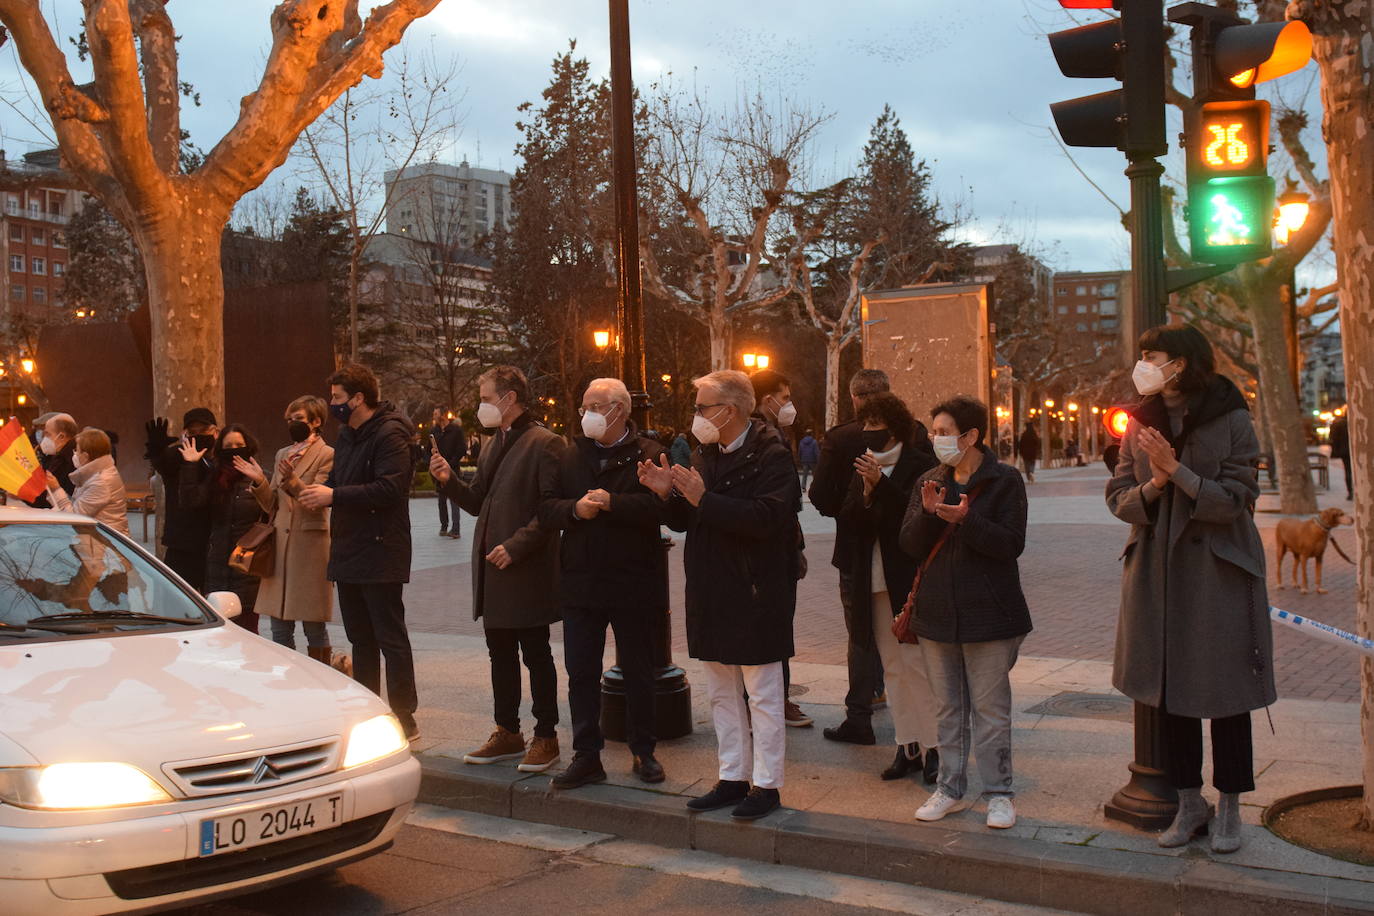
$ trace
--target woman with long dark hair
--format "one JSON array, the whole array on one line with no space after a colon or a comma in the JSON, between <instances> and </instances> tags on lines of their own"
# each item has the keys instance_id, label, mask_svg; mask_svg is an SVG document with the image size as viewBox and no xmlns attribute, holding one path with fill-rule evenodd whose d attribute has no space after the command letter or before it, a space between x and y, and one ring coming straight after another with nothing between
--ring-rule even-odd
<instances>
[{"instance_id":1,"label":"woman with long dark hair","mask_svg":"<svg viewBox=\"0 0 1374 916\"><path fill-rule=\"evenodd\" d=\"M1143 333L1133 379L1141 398L1121 444L1119 460L1105 493L1109 509L1133 528L1124 549L1122 596L1114 665L1114 686L1130 698L1159 710L1165 749L1165 773L1180 795L1177 817L1158 839L1161 846L1180 846L1211 828L1211 849L1230 853L1241 846L1239 795L1254 788L1250 712L1273 703L1276 698L1263 549L1252 515L1259 490L1253 463L1260 451L1245 398L1230 380L1216 373L1211 344L1192 326L1159 326ZM1211 719L1213 781L1221 796L1215 818L1202 796L1202 719Z\"/></svg>"},{"instance_id":2,"label":"woman with long dark hair","mask_svg":"<svg viewBox=\"0 0 1374 916\"><path fill-rule=\"evenodd\" d=\"M181 505L188 508L210 508L211 531L207 549L206 592L232 591L239 597L243 610L233 621L253 633L258 632L258 616L254 611L260 580L230 567L227 562L238 541L255 522L266 518L252 491L253 480L235 468L235 458L257 465L258 441L240 424L230 424L221 430L215 444L213 468L201 460L205 453L191 443L182 445L183 468L178 477Z\"/></svg>"}]
</instances>

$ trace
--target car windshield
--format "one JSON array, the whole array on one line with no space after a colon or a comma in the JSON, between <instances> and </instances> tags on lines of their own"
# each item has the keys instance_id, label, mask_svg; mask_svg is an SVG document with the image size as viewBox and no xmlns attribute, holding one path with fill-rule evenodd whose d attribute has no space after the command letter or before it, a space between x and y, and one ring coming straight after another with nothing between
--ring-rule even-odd
<instances>
[{"instance_id":1,"label":"car windshield","mask_svg":"<svg viewBox=\"0 0 1374 916\"><path fill-rule=\"evenodd\" d=\"M58 639L96 632L109 635L154 627L197 625L214 621L189 594L152 563L96 524L14 523L0 525L0 642L16 639Z\"/></svg>"}]
</instances>

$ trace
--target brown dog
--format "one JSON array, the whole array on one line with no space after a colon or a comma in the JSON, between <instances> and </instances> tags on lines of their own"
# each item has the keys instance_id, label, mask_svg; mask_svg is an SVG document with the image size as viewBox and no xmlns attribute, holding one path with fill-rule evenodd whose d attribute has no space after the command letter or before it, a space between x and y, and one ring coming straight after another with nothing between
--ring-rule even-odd
<instances>
[{"instance_id":1,"label":"brown dog","mask_svg":"<svg viewBox=\"0 0 1374 916\"><path fill-rule=\"evenodd\" d=\"M1293 553L1292 585L1298 586L1298 570L1301 565L1302 581L1300 593L1308 594L1308 580L1307 561L1314 558L1316 590L1317 594L1326 594L1327 590L1322 587L1322 566L1324 553L1330 539L1330 531L1341 524L1353 525L1353 518L1340 508L1333 507L1322 510L1316 517L1302 520L1294 519L1282 519L1276 527L1276 539L1278 559L1278 589L1283 589L1283 562L1287 553ZM1336 550L1350 562L1337 543Z\"/></svg>"}]
</instances>

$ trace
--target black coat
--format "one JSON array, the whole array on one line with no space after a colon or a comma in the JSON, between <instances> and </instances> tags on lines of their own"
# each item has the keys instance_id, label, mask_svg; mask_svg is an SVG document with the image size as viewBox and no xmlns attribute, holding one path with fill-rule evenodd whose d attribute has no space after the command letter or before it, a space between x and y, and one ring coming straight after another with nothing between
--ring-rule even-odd
<instances>
[{"instance_id":1,"label":"black coat","mask_svg":"<svg viewBox=\"0 0 1374 916\"><path fill-rule=\"evenodd\" d=\"M181 499L180 479L183 466L187 466L181 454L179 442L175 441L155 453L150 461L163 483L163 496L166 506L161 542L165 547L200 554L206 551L211 529L210 511L207 502L196 506L186 506ZM202 461L197 463L208 473L209 462ZM198 472L192 481L199 482L203 477Z\"/></svg>"},{"instance_id":2,"label":"black coat","mask_svg":"<svg viewBox=\"0 0 1374 916\"><path fill-rule=\"evenodd\" d=\"M592 440L579 435L563 454L554 487L555 497L543 500L537 513L541 527L561 531L559 594L562 607L635 607L647 613L668 607L667 553L659 531L665 508L664 502L638 482L637 463L643 459L656 462L665 449L657 442L637 435L632 426L629 437L620 445L604 449ZM600 488L612 494L610 511L603 511L591 519L576 518L575 503L590 490Z\"/></svg>"},{"instance_id":3,"label":"black coat","mask_svg":"<svg viewBox=\"0 0 1374 916\"><path fill-rule=\"evenodd\" d=\"M705 480L706 492L696 508L676 494L668 502L668 523L674 530L687 532L684 560L686 576L686 624L689 654L698 659L736 665L759 665L782 661L794 655L792 631L799 561L796 540L799 487L791 452L774 429L753 420L746 440L737 451L722 455L718 445L699 447L693 455L693 465Z\"/></svg>"},{"instance_id":4,"label":"black coat","mask_svg":"<svg viewBox=\"0 0 1374 916\"><path fill-rule=\"evenodd\" d=\"M183 460L178 477L178 493L180 504L185 509L205 512L210 522L206 552L205 593L225 590L234 592L239 598L245 613L253 612L260 583L258 578L241 573L228 567L228 560L239 540L255 522L267 519L251 488L251 481L236 472L225 487L218 484L219 468L207 466L204 461L188 463Z\"/></svg>"},{"instance_id":5,"label":"black coat","mask_svg":"<svg viewBox=\"0 0 1374 916\"><path fill-rule=\"evenodd\" d=\"M855 473L839 516L850 524L855 535L846 570L852 578L853 594L856 600L871 594L874 589L871 580L872 552L875 542L879 544L884 575L883 587L889 592L894 608L901 609L921 562L900 547L901 528L917 479L938 464L929 453L905 447L890 476L884 475L874 489L871 504L864 504L862 477ZM857 614L853 618L865 627L871 620L871 615Z\"/></svg>"},{"instance_id":6,"label":"black coat","mask_svg":"<svg viewBox=\"0 0 1374 916\"><path fill-rule=\"evenodd\" d=\"M1023 460L1034 461L1039 459L1041 450L1041 440L1034 430L1027 428L1018 439L1018 453Z\"/></svg>"},{"instance_id":7,"label":"black coat","mask_svg":"<svg viewBox=\"0 0 1374 916\"><path fill-rule=\"evenodd\" d=\"M381 402L373 416L356 429L345 423L336 442L333 467L326 484L334 489L331 514L331 546L327 578L340 583L402 583L410 581L411 537L408 500L413 473L411 444L413 431L410 421L387 402Z\"/></svg>"},{"instance_id":8,"label":"black coat","mask_svg":"<svg viewBox=\"0 0 1374 916\"><path fill-rule=\"evenodd\" d=\"M466 436L460 423L456 420L452 420L442 429L436 429L433 434L433 438L437 444L440 455L452 466L456 469L461 460L466 456L467 448Z\"/></svg>"},{"instance_id":9,"label":"black coat","mask_svg":"<svg viewBox=\"0 0 1374 916\"><path fill-rule=\"evenodd\" d=\"M922 564L949 523L924 511L919 490L925 480L934 480L946 487L945 503L957 504L963 491L981 487L965 519L950 535L926 573L917 596L914 614L917 635L939 642L960 643L988 641L1024 635L1032 630L1029 610L1022 591L1017 560L1025 548L1027 501L1023 479L1014 467L1001 463L986 446L980 446L985 459L964 488L954 481L951 469L943 465L924 473L913 490L900 535L900 546Z\"/></svg>"},{"instance_id":10,"label":"black coat","mask_svg":"<svg viewBox=\"0 0 1374 916\"><path fill-rule=\"evenodd\" d=\"M75 468L74 462L75 440L69 442L53 456L47 455L38 450L38 456L40 467L54 475L60 486L70 498L75 491L75 485L69 477ZM36 508L52 508L51 500L45 491L28 504Z\"/></svg>"}]
</instances>

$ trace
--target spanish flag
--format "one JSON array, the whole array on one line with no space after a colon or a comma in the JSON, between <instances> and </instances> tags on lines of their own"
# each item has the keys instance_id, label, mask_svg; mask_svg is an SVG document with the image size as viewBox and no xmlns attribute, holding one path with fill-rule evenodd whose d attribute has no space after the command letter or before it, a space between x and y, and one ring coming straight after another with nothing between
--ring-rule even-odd
<instances>
[{"instance_id":1,"label":"spanish flag","mask_svg":"<svg viewBox=\"0 0 1374 916\"><path fill-rule=\"evenodd\" d=\"M26 502L32 502L46 491L46 477L29 439L24 433L23 426L14 416L0 426L0 488Z\"/></svg>"}]
</instances>

